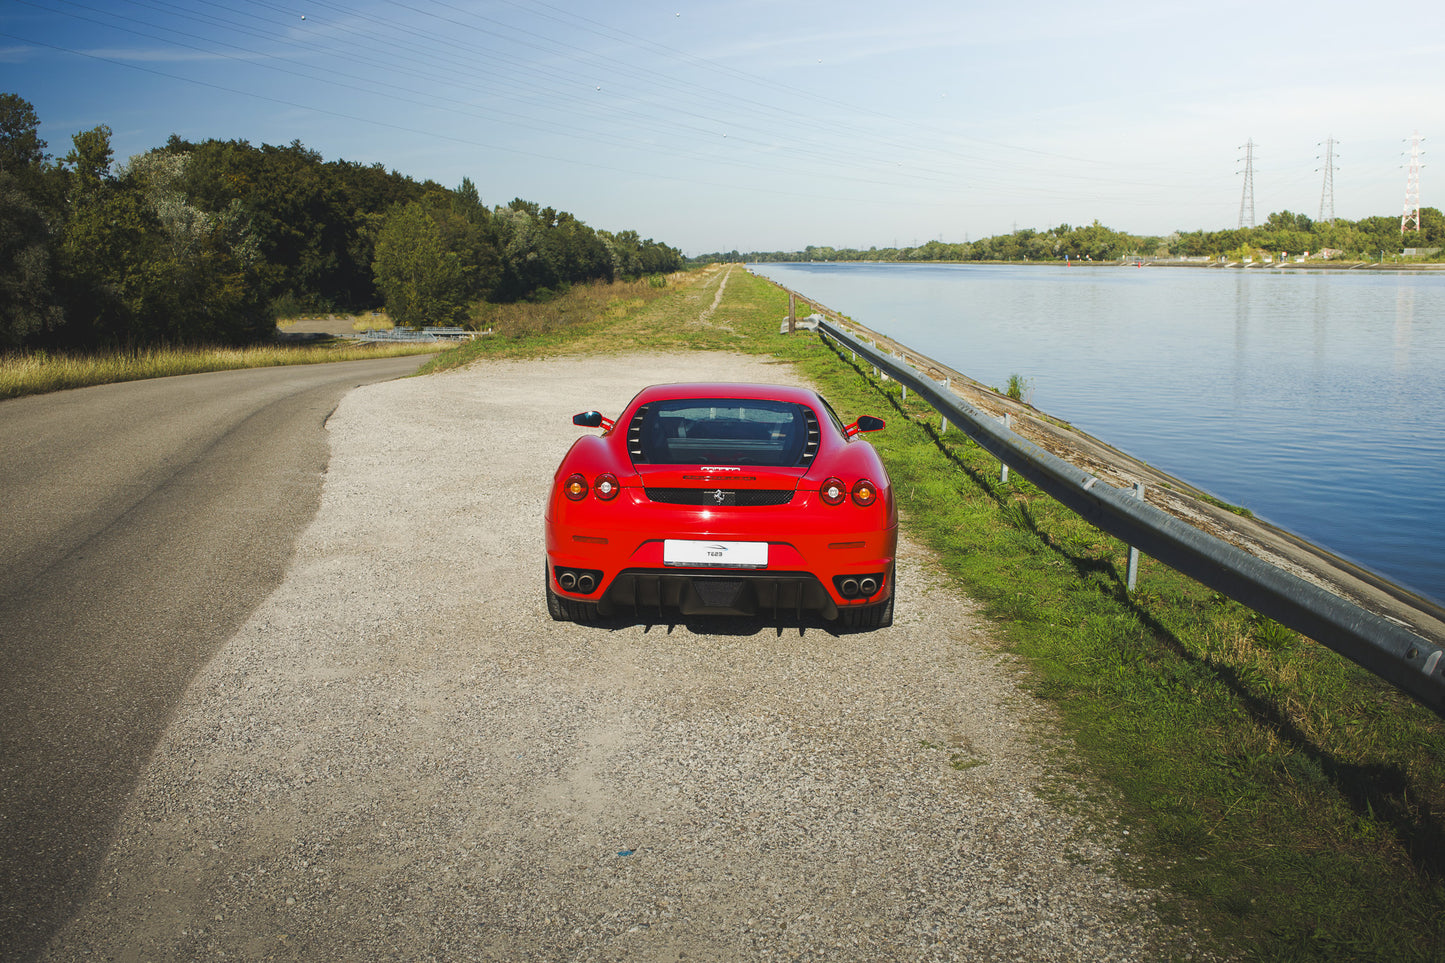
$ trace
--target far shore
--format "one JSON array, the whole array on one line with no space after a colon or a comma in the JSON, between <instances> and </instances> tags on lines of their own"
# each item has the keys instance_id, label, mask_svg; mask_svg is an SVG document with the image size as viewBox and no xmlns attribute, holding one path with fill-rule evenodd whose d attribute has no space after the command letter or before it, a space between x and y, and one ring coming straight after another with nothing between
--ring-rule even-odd
<instances>
[{"instance_id":1,"label":"far shore","mask_svg":"<svg viewBox=\"0 0 1445 963\"><path fill-rule=\"evenodd\" d=\"M1181 267L1207 269L1225 269L1291 271L1333 271L1356 270L1402 272L1422 272L1445 271L1445 262L1384 262L1314 259L1305 261L1257 262L1221 261L1216 259L1144 257L1115 260L1032 260L1010 261L984 260L954 261L926 260L890 261L881 260L741 262L745 264L780 263L935 264L964 265L1015 266L1128 267Z\"/></svg>"}]
</instances>

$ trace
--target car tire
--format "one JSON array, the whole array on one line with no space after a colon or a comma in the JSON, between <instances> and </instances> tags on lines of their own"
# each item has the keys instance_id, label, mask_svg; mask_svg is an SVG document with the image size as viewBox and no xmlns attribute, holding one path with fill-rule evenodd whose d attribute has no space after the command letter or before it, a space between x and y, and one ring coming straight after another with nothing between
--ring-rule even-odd
<instances>
[{"instance_id":1,"label":"car tire","mask_svg":"<svg viewBox=\"0 0 1445 963\"><path fill-rule=\"evenodd\" d=\"M897 589L896 570L890 571L890 596L885 602L867 606L844 607L839 610L838 624L842 629L850 631L867 631L889 627L893 624L894 604Z\"/></svg>"},{"instance_id":2,"label":"car tire","mask_svg":"<svg viewBox=\"0 0 1445 963\"><path fill-rule=\"evenodd\" d=\"M553 620L580 623L590 623L598 620L597 603L572 600L559 595L552 589L550 572L544 564L545 589L548 613Z\"/></svg>"}]
</instances>

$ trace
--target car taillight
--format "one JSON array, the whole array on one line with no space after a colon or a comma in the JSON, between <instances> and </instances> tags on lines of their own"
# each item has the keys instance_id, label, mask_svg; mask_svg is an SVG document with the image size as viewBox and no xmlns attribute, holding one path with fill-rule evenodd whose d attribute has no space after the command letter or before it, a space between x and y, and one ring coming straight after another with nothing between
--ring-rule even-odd
<instances>
[{"instance_id":1,"label":"car taillight","mask_svg":"<svg viewBox=\"0 0 1445 963\"><path fill-rule=\"evenodd\" d=\"M843 482L835 477L826 480L820 487L820 495L824 502L830 505L835 506L843 503L848 493L847 489Z\"/></svg>"},{"instance_id":2,"label":"car taillight","mask_svg":"<svg viewBox=\"0 0 1445 963\"><path fill-rule=\"evenodd\" d=\"M875 503L878 496L877 488L870 480L862 479L854 484L851 494L853 500L859 507L868 507Z\"/></svg>"},{"instance_id":3,"label":"car taillight","mask_svg":"<svg viewBox=\"0 0 1445 963\"><path fill-rule=\"evenodd\" d=\"M604 501L610 500L616 496L620 487L617 479L612 473L603 473L596 478L593 488L598 499Z\"/></svg>"},{"instance_id":4,"label":"car taillight","mask_svg":"<svg viewBox=\"0 0 1445 963\"><path fill-rule=\"evenodd\" d=\"M564 493L569 500L577 501L582 499L587 495L589 488L586 478L581 473L574 473L567 478L564 484Z\"/></svg>"}]
</instances>

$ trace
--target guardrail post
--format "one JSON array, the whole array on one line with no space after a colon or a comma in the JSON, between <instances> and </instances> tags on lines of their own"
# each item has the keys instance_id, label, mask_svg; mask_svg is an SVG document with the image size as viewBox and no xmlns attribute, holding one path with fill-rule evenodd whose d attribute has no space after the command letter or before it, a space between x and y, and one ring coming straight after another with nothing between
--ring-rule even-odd
<instances>
[{"instance_id":1,"label":"guardrail post","mask_svg":"<svg viewBox=\"0 0 1445 963\"><path fill-rule=\"evenodd\" d=\"M1137 547L1130 545L1129 550L1127 572L1127 591L1131 594L1135 591L1139 561L1139 552ZM1144 501L1144 485L1136 480L1133 485L1133 497L1139 501Z\"/></svg>"},{"instance_id":2,"label":"guardrail post","mask_svg":"<svg viewBox=\"0 0 1445 963\"><path fill-rule=\"evenodd\" d=\"M1009 465L1001 460L1000 480L1001 484L1007 484L1009 480ZM1006 430L1012 431L1012 418L1011 413L1005 412L1002 419Z\"/></svg>"}]
</instances>

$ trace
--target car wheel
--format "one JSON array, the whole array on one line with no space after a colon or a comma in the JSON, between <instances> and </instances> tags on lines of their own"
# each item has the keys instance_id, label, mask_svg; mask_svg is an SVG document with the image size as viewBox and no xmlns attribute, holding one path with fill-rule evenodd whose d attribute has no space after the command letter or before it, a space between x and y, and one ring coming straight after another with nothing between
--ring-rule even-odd
<instances>
[{"instance_id":1,"label":"car wheel","mask_svg":"<svg viewBox=\"0 0 1445 963\"><path fill-rule=\"evenodd\" d=\"M552 589L550 572L544 564L545 589L548 613L553 620L583 623L595 622L598 617L596 603L572 600L559 595Z\"/></svg>"}]
</instances>

